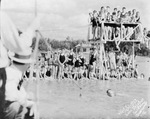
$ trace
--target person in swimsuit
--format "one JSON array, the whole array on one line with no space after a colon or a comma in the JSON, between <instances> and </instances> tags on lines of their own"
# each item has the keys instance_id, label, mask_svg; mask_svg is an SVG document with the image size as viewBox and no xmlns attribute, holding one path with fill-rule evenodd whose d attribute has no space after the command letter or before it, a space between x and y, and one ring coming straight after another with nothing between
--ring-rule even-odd
<instances>
[{"instance_id":1,"label":"person in swimsuit","mask_svg":"<svg viewBox=\"0 0 150 119\"><path fill-rule=\"evenodd\" d=\"M136 22L136 9L133 9L132 11L131 22L134 23Z\"/></svg>"},{"instance_id":2,"label":"person in swimsuit","mask_svg":"<svg viewBox=\"0 0 150 119\"><path fill-rule=\"evenodd\" d=\"M69 78L72 78L72 76L71 76L74 63L73 61L74 57L73 51L70 51L69 55L68 56L68 62L67 60L68 67L69 73L68 71Z\"/></svg>"},{"instance_id":3,"label":"person in swimsuit","mask_svg":"<svg viewBox=\"0 0 150 119\"><path fill-rule=\"evenodd\" d=\"M116 56L114 50L113 52L113 48L112 47L110 53L109 51L109 56L110 66L111 70L115 70L116 68Z\"/></svg>"},{"instance_id":4,"label":"person in swimsuit","mask_svg":"<svg viewBox=\"0 0 150 119\"><path fill-rule=\"evenodd\" d=\"M80 64L81 62L78 54L77 53L74 65L75 69L75 73L76 71L74 79L78 80L79 78L79 74Z\"/></svg>"},{"instance_id":5,"label":"person in swimsuit","mask_svg":"<svg viewBox=\"0 0 150 119\"><path fill-rule=\"evenodd\" d=\"M106 15L104 6L102 6L99 12L99 20L98 20L100 24L99 27L98 33L100 37L100 40L104 40L105 38L104 39L105 34L104 36L105 32L104 27L104 23L106 20Z\"/></svg>"},{"instance_id":6,"label":"person in swimsuit","mask_svg":"<svg viewBox=\"0 0 150 119\"><path fill-rule=\"evenodd\" d=\"M136 12L135 21L136 23L140 23L140 15L139 11Z\"/></svg>"},{"instance_id":7,"label":"person in swimsuit","mask_svg":"<svg viewBox=\"0 0 150 119\"><path fill-rule=\"evenodd\" d=\"M96 49L92 48L89 50L91 50L90 55L89 61L89 65L88 70L87 77L90 78L91 73L93 70L93 64L96 60L95 56L94 55L94 50Z\"/></svg>"},{"instance_id":8,"label":"person in swimsuit","mask_svg":"<svg viewBox=\"0 0 150 119\"><path fill-rule=\"evenodd\" d=\"M113 29L109 26L105 26L105 39L107 40L111 40L112 30ZM106 15L106 21L107 23L111 22L111 15L109 11Z\"/></svg>"},{"instance_id":9,"label":"person in swimsuit","mask_svg":"<svg viewBox=\"0 0 150 119\"><path fill-rule=\"evenodd\" d=\"M111 21L114 23L118 22L117 21L117 8L114 8L114 11L112 13L112 17ZM112 36L113 38L112 39L116 38L115 37L117 27L116 29L116 27L112 27Z\"/></svg>"},{"instance_id":10,"label":"person in swimsuit","mask_svg":"<svg viewBox=\"0 0 150 119\"><path fill-rule=\"evenodd\" d=\"M110 7L108 6L106 6L105 13L106 17L109 12L110 14Z\"/></svg>"},{"instance_id":11,"label":"person in swimsuit","mask_svg":"<svg viewBox=\"0 0 150 119\"><path fill-rule=\"evenodd\" d=\"M93 40L97 39L96 38L97 24L98 26L97 21L97 17L98 15L96 10L94 10L93 13L93 15L91 19L92 24L92 28Z\"/></svg>"},{"instance_id":12,"label":"person in swimsuit","mask_svg":"<svg viewBox=\"0 0 150 119\"><path fill-rule=\"evenodd\" d=\"M61 53L60 51L59 57L59 61L58 59L60 66L59 78L62 79L64 72L64 64L66 61L66 57L63 51Z\"/></svg>"},{"instance_id":13,"label":"person in swimsuit","mask_svg":"<svg viewBox=\"0 0 150 119\"><path fill-rule=\"evenodd\" d=\"M46 77L50 78L49 77L51 76L51 71L50 67L47 67L46 73Z\"/></svg>"},{"instance_id":14,"label":"person in swimsuit","mask_svg":"<svg viewBox=\"0 0 150 119\"><path fill-rule=\"evenodd\" d=\"M88 31L89 35L88 33L88 39L91 39L91 35L93 34L93 13L91 12L89 14L88 22L89 24Z\"/></svg>"},{"instance_id":15,"label":"person in swimsuit","mask_svg":"<svg viewBox=\"0 0 150 119\"><path fill-rule=\"evenodd\" d=\"M120 17L121 18L121 22L123 22L125 17L125 15L126 11L125 13L126 8L124 7L123 6L122 11Z\"/></svg>"},{"instance_id":16,"label":"person in swimsuit","mask_svg":"<svg viewBox=\"0 0 150 119\"><path fill-rule=\"evenodd\" d=\"M112 13L112 22L116 22L117 18L117 8L114 8L114 11Z\"/></svg>"}]
</instances>

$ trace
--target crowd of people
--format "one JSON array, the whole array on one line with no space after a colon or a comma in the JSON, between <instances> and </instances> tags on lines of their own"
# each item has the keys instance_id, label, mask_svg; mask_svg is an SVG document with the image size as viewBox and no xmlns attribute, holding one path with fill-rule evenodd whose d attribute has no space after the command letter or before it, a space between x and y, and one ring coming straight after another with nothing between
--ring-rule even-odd
<instances>
[{"instance_id":1,"label":"crowd of people","mask_svg":"<svg viewBox=\"0 0 150 119\"><path fill-rule=\"evenodd\" d=\"M104 26L103 22L104 23L108 23L125 24L123 23L135 24L140 23L140 12L135 9L131 10L127 10L126 7L122 7L122 10L117 9L119 8L114 8L112 13L109 6L106 7L102 6L99 11L94 10L94 11L89 13L89 21L92 27L92 31L91 29L93 35L93 39L99 39L99 38L104 40L108 40L119 39L123 38L128 34L133 32L133 26L128 26L126 27L122 25L122 27L116 27L119 25L114 26L110 25ZM134 37L130 38L133 39ZM129 39L128 37L127 39Z\"/></svg>"},{"instance_id":2,"label":"crowd of people","mask_svg":"<svg viewBox=\"0 0 150 119\"><path fill-rule=\"evenodd\" d=\"M33 77L33 79L37 79L37 73L40 80L41 79L60 79L58 80L65 79L72 79L77 80L85 78L88 79L103 79L116 78L120 79L124 77L130 78L133 77L137 78L138 77L138 73L136 69L137 68L133 69L132 60L132 55L128 56L126 51L122 52L114 52L112 47L111 49L106 52L105 53L105 57L100 54L101 53L99 49L93 46L90 50L90 54L88 57L81 53L76 53L72 51L73 50L67 51L65 50L52 52L44 53L39 54L37 61L34 66ZM29 79L30 73L30 72L30 67L25 74L24 78Z\"/></svg>"}]
</instances>

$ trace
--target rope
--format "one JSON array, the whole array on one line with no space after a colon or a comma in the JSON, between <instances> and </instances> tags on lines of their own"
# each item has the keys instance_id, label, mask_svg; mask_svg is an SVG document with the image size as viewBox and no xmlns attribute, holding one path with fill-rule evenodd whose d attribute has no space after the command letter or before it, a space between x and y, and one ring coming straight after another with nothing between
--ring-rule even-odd
<instances>
[{"instance_id":1,"label":"rope","mask_svg":"<svg viewBox=\"0 0 150 119\"><path fill-rule=\"evenodd\" d=\"M47 29L43 29L39 30L43 32L44 31L59 31L70 30L68 31L77 29L81 28L79 29L83 28L87 28L88 26L89 25L85 25L83 26L79 26L68 28L70 27L66 28L68 27L64 28L55 28Z\"/></svg>"}]
</instances>

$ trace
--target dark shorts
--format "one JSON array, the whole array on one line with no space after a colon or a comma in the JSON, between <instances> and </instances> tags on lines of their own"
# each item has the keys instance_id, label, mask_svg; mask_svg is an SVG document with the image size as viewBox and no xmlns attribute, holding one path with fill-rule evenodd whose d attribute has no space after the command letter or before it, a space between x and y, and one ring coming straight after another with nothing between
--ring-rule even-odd
<instances>
[{"instance_id":1,"label":"dark shorts","mask_svg":"<svg viewBox=\"0 0 150 119\"><path fill-rule=\"evenodd\" d=\"M73 61L68 61L67 64L73 66Z\"/></svg>"},{"instance_id":2,"label":"dark shorts","mask_svg":"<svg viewBox=\"0 0 150 119\"><path fill-rule=\"evenodd\" d=\"M127 67L125 66L127 66L127 62L125 61L123 61L123 66Z\"/></svg>"}]
</instances>

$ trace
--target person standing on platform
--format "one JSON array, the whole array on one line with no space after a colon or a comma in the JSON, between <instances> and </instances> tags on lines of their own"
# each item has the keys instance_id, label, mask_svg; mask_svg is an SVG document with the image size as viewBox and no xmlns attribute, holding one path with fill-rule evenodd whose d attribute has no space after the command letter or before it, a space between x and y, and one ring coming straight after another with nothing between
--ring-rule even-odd
<instances>
[{"instance_id":1,"label":"person standing on platform","mask_svg":"<svg viewBox=\"0 0 150 119\"><path fill-rule=\"evenodd\" d=\"M21 80L24 73L28 68L30 64L33 61L30 59L30 55L32 55L28 52L24 51L22 52L13 54L9 54L10 59L12 60L12 64L8 67L6 67L6 73L7 79L5 89L6 89L5 94L5 100L4 111L4 115L3 119L19 119L24 118L27 111L27 109L31 110L35 113L34 114L36 113L35 108L35 104L32 100L28 100L28 96L27 93L23 87L20 82L23 80ZM28 119L33 118L34 115L29 116L28 114Z\"/></svg>"}]
</instances>

